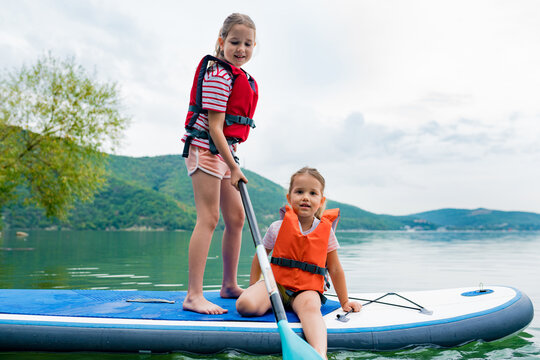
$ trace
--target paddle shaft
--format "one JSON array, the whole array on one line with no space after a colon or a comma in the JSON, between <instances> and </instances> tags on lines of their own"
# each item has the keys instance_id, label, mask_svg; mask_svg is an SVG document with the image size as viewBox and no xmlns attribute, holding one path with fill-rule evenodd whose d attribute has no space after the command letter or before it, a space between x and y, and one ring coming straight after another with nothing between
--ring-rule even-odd
<instances>
[{"instance_id":1,"label":"paddle shaft","mask_svg":"<svg viewBox=\"0 0 540 360\"><path fill-rule=\"evenodd\" d=\"M247 189L247 185L243 181L239 181L238 185L246 215L256 250L259 263L270 298L273 311L277 322L283 320L287 321L285 310L271 269L266 250L262 244L262 242L257 222Z\"/></svg>"}]
</instances>

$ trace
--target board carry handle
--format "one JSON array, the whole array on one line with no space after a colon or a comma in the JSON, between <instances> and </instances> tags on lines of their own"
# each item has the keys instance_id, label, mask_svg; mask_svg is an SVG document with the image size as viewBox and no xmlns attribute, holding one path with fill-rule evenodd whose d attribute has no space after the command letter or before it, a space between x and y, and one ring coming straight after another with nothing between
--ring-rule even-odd
<instances>
[{"instance_id":1,"label":"board carry handle","mask_svg":"<svg viewBox=\"0 0 540 360\"><path fill-rule=\"evenodd\" d=\"M240 180L238 185L249 226L256 249L256 253L270 299L272 307L276 320L282 347L283 360L289 360L306 359L321 360L322 358L318 352L303 339L294 333L288 322L283 304L268 260L268 256L262 242L256 218L248 192L246 183Z\"/></svg>"}]
</instances>

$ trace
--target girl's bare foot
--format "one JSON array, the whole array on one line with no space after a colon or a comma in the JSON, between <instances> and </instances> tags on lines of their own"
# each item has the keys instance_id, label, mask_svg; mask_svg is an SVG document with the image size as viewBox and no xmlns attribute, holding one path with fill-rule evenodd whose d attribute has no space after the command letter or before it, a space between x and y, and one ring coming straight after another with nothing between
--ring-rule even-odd
<instances>
[{"instance_id":1,"label":"girl's bare foot","mask_svg":"<svg viewBox=\"0 0 540 360\"><path fill-rule=\"evenodd\" d=\"M186 296L186 297L183 303L183 309L186 310L195 312L203 314L218 315L223 314L228 312L228 310L224 309L217 305L207 300L202 296Z\"/></svg>"},{"instance_id":2,"label":"girl's bare foot","mask_svg":"<svg viewBox=\"0 0 540 360\"><path fill-rule=\"evenodd\" d=\"M222 287L220 292L220 296L223 298L230 298L235 299L239 297L243 292L245 290L241 289L238 285L233 287Z\"/></svg>"}]
</instances>

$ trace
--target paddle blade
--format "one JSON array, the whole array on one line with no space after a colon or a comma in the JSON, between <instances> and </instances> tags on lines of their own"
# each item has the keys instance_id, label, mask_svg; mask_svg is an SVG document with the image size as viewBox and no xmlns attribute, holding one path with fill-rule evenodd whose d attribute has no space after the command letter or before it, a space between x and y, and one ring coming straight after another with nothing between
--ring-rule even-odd
<instances>
[{"instance_id":1,"label":"paddle blade","mask_svg":"<svg viewBox=\"0 0 540 360\"><path fill-rule=\"evenodd\" d=\"M315 351L313 347L300 337L293 332L286 320L278 321L278 332L279 330L282 346L282 350L283 360L297 360L301 359L316 360L322 360L322 357Z\"/></svg>"}]
</instances>

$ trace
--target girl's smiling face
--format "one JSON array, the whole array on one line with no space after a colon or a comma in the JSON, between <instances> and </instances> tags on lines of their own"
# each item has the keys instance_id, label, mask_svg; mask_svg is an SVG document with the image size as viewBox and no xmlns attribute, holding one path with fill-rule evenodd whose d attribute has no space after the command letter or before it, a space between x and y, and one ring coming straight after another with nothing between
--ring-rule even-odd
<instances>
[{"instance_id":1,"label":"girl's smiling face","mask_svg":"<svg viewBox=\"0 0 540 360\"><path fill-rule=\"evenodd\" d=\"M309 221L309 228L318 209L323 206L325 199L322 192L322 185L316 178L309 174L305 173L303 174L299 174L294 177L293 183L291 190L287 196L288 201L297 215L302 225L308 226Z\"/></svg>"},{"instance_id":2,"label":"girl's smiling face","mask_svg":"<svg viewBox=\"0 0 540 360\"><path fill-rule=\"evenodd\" d=\"M231 29L225 39L220 37L218 40L223 53L224 59L236 67L240 67L245 64L251 59L255 42L255 30L243 24L236 24Z\"/></svg>"}]
</instances>

